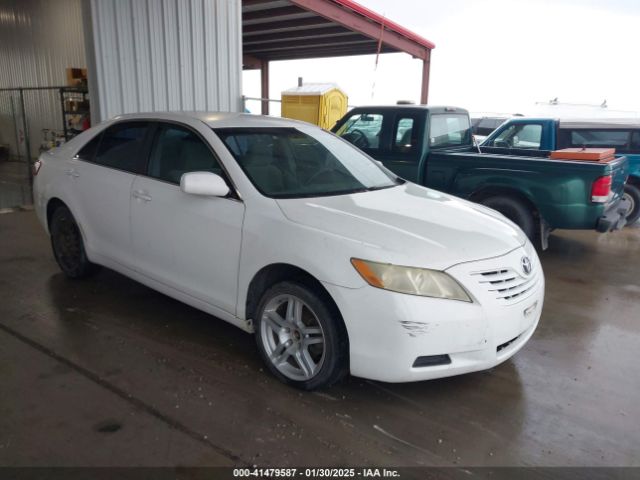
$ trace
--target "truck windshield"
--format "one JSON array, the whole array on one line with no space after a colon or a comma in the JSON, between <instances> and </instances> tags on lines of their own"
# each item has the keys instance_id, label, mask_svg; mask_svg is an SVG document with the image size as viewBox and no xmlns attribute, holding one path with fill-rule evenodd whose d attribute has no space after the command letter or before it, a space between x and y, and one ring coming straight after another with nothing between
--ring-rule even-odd
<instances>
[{"instance_id":1,"label":"truck windshield","mask_svg":"<svg viewBox=\"0 0 640 480\"><path fill-rule=\"evenodd\" d=\"M430 117L429 142L429 146L433 148L438 148L459 146L471 144L471 125L468 115L464 114L445 113L443 114L432 114Z\"/></svg>"},{"instance_id":2,"label":"truck windshield","mask_svg":"<svg viewBox=\"0 0 640 480\"><path fill-rule=\"evenodd\" d=\"M331 134L315 129L304 132L296 128L246 128L215 128L215 133L219 136L252 183L263 195L273 198L295 198L339 195L388 188L404 182L384 170L373 160L345 141L338 138Z\"/></svg>"}]
</instances>

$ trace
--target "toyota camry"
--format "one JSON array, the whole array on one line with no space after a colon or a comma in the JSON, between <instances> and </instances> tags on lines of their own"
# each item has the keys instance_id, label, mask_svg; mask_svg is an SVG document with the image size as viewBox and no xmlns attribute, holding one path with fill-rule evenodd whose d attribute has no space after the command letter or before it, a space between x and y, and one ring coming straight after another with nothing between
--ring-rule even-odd
<instances>
[{"instance_id":1,"label":"toyota camry","mask_svg":"<svg viewBox=\"0 0 640 480\"><path fill-rule=\"evenodd\" d=\"M486 369L505 361L525 345L538 324L544 300L544 277L536 252L520 229L496 211L400 179L351 144L317 127L296 121L241 114L197 113L126 114L90 129L59 148L42 155L34 166L36 213L51 239L54 257L66 276L84 278L102 265L254 334L259 352L272 373L282 381L307 390L328 386L347 374L389 382L427 380Z\"/></svg>"}]
</instances>

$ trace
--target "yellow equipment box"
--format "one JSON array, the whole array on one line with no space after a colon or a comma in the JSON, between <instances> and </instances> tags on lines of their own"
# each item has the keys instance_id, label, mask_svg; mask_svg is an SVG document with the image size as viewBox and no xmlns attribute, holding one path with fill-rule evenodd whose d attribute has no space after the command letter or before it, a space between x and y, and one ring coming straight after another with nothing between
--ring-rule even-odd
<instances>
[{"instance_id":1,"label":"yellow equipment box","mask_svg":"<svg viewBox=\"0 0 640 480\"><path fill-rule=\"evenodd\" d=\"M305 121L319 126L327 130L334 126L335 123L347 113L347 95L334 84L316 84L306 84L282 92L282 101L281 116L287 118L295 119Z\"/></svg>"}]
</instances>

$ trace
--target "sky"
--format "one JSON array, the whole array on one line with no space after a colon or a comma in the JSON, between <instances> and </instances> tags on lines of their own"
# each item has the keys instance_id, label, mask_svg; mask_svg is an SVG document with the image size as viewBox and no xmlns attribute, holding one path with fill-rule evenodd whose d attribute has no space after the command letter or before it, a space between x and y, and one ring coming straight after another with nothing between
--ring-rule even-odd
<instances>
[{"instance_id":1,"label":"sky","mask_svg":"<svg viewBox=\"0 0 640 480\"><path fill-rule=\"evenodd\" d=\"M640 111L640 65L638 49L640 45L640 0L358 0L362 4L437 44L432 53L429 104L452 105L483 113L508 113L541 114L554 109L542 104L557 97L560 103L598 105L606 100L608 108L569 107L576 111L603 112L609 116L637 116ZM270 63L270 98L279 99L281 91L296 86L298 77L303 77L305 83L336 82L349 96L349 105L394 104L399 100L420 101L421 61L401 53L381 55L375 70L375 56L366 56L275 62ZM246 71L243 80L243 94L259 98L259 71ZM251 111L260 110L257 101L246 104ZM279 106L273 103L272 110L279 114Z\"/></svg>"}]
</instances>

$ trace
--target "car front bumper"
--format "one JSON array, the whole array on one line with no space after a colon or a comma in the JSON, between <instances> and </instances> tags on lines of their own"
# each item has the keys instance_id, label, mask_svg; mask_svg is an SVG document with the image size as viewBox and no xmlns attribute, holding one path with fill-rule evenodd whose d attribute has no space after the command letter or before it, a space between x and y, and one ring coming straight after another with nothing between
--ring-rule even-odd
<instances>
[{"instance_id":1,"label":"car front bumper","mask_svg":"<svg viewBox=\"0 0 640 480\"><path fill-rule=\"evenodd\" d=\"M410 382L451 376L491 368L509 358L524 346L534 332L540 318L544 300L544 278L536 255L520 248L502 257L452 267L447 272L459 281L474 297L473 303L400 294L368 286L352 289L324 284L341 311L349 336L351 373L356 376L388 382ZM476 281L478 273L518 262L526 255L535 257L536 279L526 284L531 287L524 294L508 300L494 298L496 293L487 291L487 286ZM428 366L413 366L420 357L428 357L420 361Z\"/></svg>"}]
</instances>

